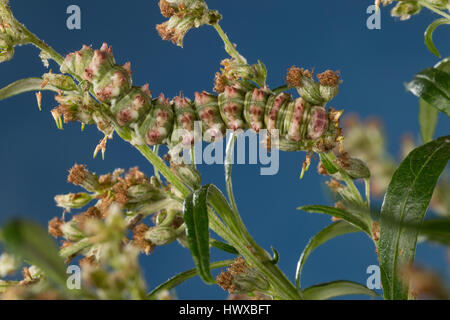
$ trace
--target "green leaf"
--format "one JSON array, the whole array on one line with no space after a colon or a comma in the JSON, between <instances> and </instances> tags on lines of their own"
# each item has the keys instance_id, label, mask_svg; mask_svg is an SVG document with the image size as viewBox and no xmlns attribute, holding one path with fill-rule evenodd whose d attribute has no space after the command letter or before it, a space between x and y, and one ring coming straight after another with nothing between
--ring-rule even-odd
<instances>
[{"instance_id":1,"label":"green leaf","mask_svg":"<svg viewBox=\"0 0 450 320\"><path fill-rule=\"evenodd\" d=\"M53 240L43 228L33 222L22 220L15 220L4 226L2 233L2 238L8 251L15 255L19 256L40 268L52 281L66 287L66 268L62 259L58 254L58 248Z\"/></svg>"},{"instance_id":2,"label":"green leaf","mask_svg":"<svg viewBox=\"0 0 450 320\"><path fill-rule=\"evenodd\" d=\"M428 220L424 222L420 231L420 235L426 238L427 241L431 241L450 246L450 219L434 219L432 220Z\"/></svg>"},{"instance_id":3,"label":"green leaf","mask_svg":"<svg viewBox=\"0 0 450 320\"><path fill-rule=\"evenodd\" d=\"M434 30L438 27L445 24L450 24L450 19L444 18L436 20L432 23L431 23L425 32L425 43L431 53L435 54L436 56L440 58L441 56L438 50L435 46L432 38Z\"/></svg>"},{"instance_id":4,"label":"green leaf","mask_svg":"<svg viewBox=\"0 0 450 320\"><path fill-rule=\"evenodd\" d=\"M450 73L450 57L446 57L448 58L443 59L437 63L434 67L435 68L447 73Z\"/></svg>"},{"instance_id":5,"label":"green leaf","mask_svg":"<svg viewBox=\"0 0 450 320\"><path fill-rule=\"evenodd\" d=\"M305 300L325 300L336 297L350 295L368 295L374 297L380 296L374 291L369 289L361 284L349 281L334 281L309 287L303 291Z\"/></svg>"},{"instance_id":6,"label":"green leaf","mask_svg":"<svg viewBox=\"0 0 450 320\"><path fill-rule=\"evenodd\" d=\"M394 174L389 186L382 206L380 224L379 256L382 281L385 299L408 299L409 287L403 283L398 275L398 269L405 265L413 264L419 230L408 226L413 225L418 226L422 223L434 189L440 175L446 166L450 158L450 136L440 138L413 150L401 164Z\"/></svg>"},{"instance_id":7,"label":"green leaf","mask_svg":"<svg viewBox=\"0 0 450 320\"><path fill-rule=\"evenodd\" d=\"M433 139L438 117L438 109L434 108L424 100L420 98L419 103L419 121L421 130L421 134L423 143L428 143ZM445 58L433 67L444 72L450 73L450 58Z\"/></svg>"},{"instance_id":8,"label":"green leaf","mask_svg":"<svg viewBox=\"0 0 450 320\"><path fill-rule=\"evenodd\" d=\"M317 248L328 241L338 236L351 233L360 232L361 230L348 223L344 221L339 221L328 226L312 237L306 246L301 255L297 265L296 276L296 282L297 288L301 288L301 274L303 267L311 253Z\"/></svg>"},{"instance_id":9,"label":"green leaf","mask_svg":"<svg viewBox=\"0 0 450 320\"><path fill-rule=\"evenodd\" d=\"M279 253L274 247L271 247L271 248L273 252L273 256L271 260L270 261L271 263L275 265L278 264L280 258Z\"/></svg>"},{"instance_id":10,"label":"green leaf","mask_svg":"<svg viewBox=\"0 0 450 320\"><path fill-rule=\"evenodd\" d=\"M406 84L406 89L425 101L433 107L450 116L450 73L434 68L429 68L418 73L412 81Z\"/></svg>"},{"instance_id":11,"label":"green leaf","mask_svg":"<svg viewBox=\"0 0 450 320\"><path fill-rule=\"evenodd\" d=\"M239 255L239 253L234 247L227 244L223 242L219 241L215 239L211 239L210 243L212 247L214 247L225 252L232 254Z\"/></svg>"},{"instance_id":12,"label":"green leaf","mask_svg":"<svg viewBox=\"0 0 450 320\"><path fill-rule=\"evenodd\" d=\"M429 143L433 138L438 117L438 109L434 108L424 100L420 98L419 103L419 120L421 132L423 143Z\"/></svg>"},{"instance_id":13,"label":"green leaf","mask_svg":"<svg viewBox=\"0 0 450 320\"><path fill-rule=\"evenodd\" d=\"M204 187L208 189L208 200L214 210L220 217L225 223L232 232L237 235L241 235L241 237L244 237L240 228L239 224L237 220L239 219L231 208L222 192L214 185L211 184Z\"/></svg>"},{"instance_id":14,"label":"green leaf","mask_svg":"<svg viewBox=\"0 0 450 320\"><path fill-rule=\"evenodd\" d=\"M55 87L48 84L42 89L41 85L43 81L41 78L29 78L25 79L19 80L1 89L0 90L0 101L5 99L25 92L34 91L42 91L47 90L51 91L58 92L58 88Z\"/></svg>"},{"instance_id":15,"label":"green leaf","mask_svg":"<svg viewBox=\"0 0 450 320\"><path fill-rule=\"evenodd\" d=\"M158 293L165 291L169 291L184 282L199 274L197 269L193 269L179 274L173 277L164 283L160 285L150 292L147 296L151 299L156 299ZM235 261L231 260L224 260L226 261L215 262L210 264L210 269L224 268L229 266Z\"/></svg>"},{"instance_id":16,"label":"green leaf","mask_svg":"<svg viewBox=\"0 0 450 320\"><path fill-rule=\"evenodd\" d=\"M340 169L337 165L336 165L329 159L325 153L321 153L320 155L320 159L322 163L322 164L330 175L337 173Z\"/></svg>"},{"instance_id":17,"label":"green leaf","mask_svg":"<svg viewBox=\"0 0 450 320\"><path fill-rule=\"evenodd\" d=\"M204 186L187 197L184 202L183 211L187 234L187 239L193 259L200 276L205 283L210 284L216 283L211 275L209 266L210 262L209 233L209 226L207 200L208 186Z\"/></svg>"},{"instance_id":18,"label":"green leaf","mask_svg":"<svg viewBox=\"0 0 450 320\"><path fill-rule=\"evenodd\" d=\"M297 210L302 210L311 213L317 213L331 215L331 216L343 219L356 227L370 235L371 233L370 229L366 221L362 217L361 215L355 212L351 211L347 211L333 207L320 205L312 205L308 206L297 207Z\"/></svg>"}]
</instances>

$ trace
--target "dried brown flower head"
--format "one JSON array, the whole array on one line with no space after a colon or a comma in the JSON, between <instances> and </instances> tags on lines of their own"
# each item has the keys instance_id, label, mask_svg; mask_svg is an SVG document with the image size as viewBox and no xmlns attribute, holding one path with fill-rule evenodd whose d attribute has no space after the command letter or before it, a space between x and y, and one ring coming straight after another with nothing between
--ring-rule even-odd
<instances>
[{"instance_id":1,"label":"dried brown flower head","mask_svg":"<svg viewBox=\"0 0 450 320\"><path fill-rule=\"evenodd\" d=\"M300 68L293 66L288 69L288 70L286 78L286 82L289 87L298 87L298 88L303 86L302 82L302 78L305 77L312 79L313 75L309 70L305 70L302 68Z\"/></svg>"},{"instance_id":2,"label":"dried brown flower head","mask_svg":"<svg viewBox=\"0 0 450 320\"><path fill-rule=\"evenodd\" d=\"M55 217L49 222L48 227L48 232L56 238L64 236L63 235L63 231L62 233L61 228L64 223L65 222L61 219L57 217Z\"/></svg>"},{"instance_id":3,"label":"dried brown flower head","mask_svg":"<svg viewBox=\"0 0 450 320\"><path fill-rule=\"evenodd\" d=\"M318 78L321 85L325 86L329 86L334 87L339 85L340 79L339 81L340 77L339 71L333 72L335 71L327 70L326 71L322 73L317 75L317 79Z\"/></svg>"},{"instance_id":4,"label":"dried brown flower head","mask_svg":"<svg viewBox=\"0 0 450 320\"><path fill-rule=\"evenodd\" d=\"M225 90L225 88L228 84L228 78L224 75L218 72L217 72L215 76L214 87L214 92L219 93L223 93Z\"/></svg>"},{"instance_id":5,"label":"dried brown flower head","mask_svg":"<svg viewBox=\"0 0 450 320\"><path fill-rule=\"evenodd\" d=\"M161 12L161 13L164 17L169 18L175 14L176 12L175 8L168 3L168 2L164 0L160 0L159 5Z\"/></svg>"},{"instance_id":6,"label":"dried brown flower head","mask_svg":"<svg viewBox=\"0 0 450 320\"><path fill-rule=\"evenodd\" d=\"M75 164L70 171L68 177L68 183L72 183L76 186L82 184L86 176L86 167L85 165L81 165Z\"/></svg>"},{"instance_id":7,"label":"dried brown flower head","mask_svg":"<svg viewBox=\"0 0 450 320\"><path fill-rule=\"evenodd\" d=\"M155 246L144 238L146 233L150 228L146 225L143 223L138 224L133 230L133 235L132 242L133 240L133 245L140 249L141 251L147 255L149 255L153 250Z\"/></svg>"}]
</instances>

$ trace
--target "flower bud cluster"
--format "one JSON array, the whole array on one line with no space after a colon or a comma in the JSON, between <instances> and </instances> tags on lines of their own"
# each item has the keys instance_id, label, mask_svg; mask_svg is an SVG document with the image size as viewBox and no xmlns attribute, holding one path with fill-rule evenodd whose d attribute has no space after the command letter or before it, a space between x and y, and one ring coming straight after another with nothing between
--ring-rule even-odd
<instances>
[{"instance_id":1,"label":"flower bud cluster","mask_svg":"<svg viewBox=\"0 0 450 320\"><path fill-rule=\"evenodd\" d=\"M413 0L396 0L396 4L391 11L391 15L394 17L398 17L402 20L407 20L412 16L417 14L421 11L423 6L420 2ZM437 9L444 10L450 10L450 0L423 0L423 2ZM384 7L391 4L395 1L393 0L383 0Z\"/></svg>"},{"instance_id":2,"label":"flower bud cluster","mask_svg":"<svg viewBox=\"0 0 450 320\"><path fill-rule=\"evenodd\" d=\"M215 10L209 10L204 0L160 0L159 5L163 16L170 19L162 24L157 25L156 29L163 40L169 40L179 46L183 46L183 39L188 31L193 28L198 28L205 24L214 25L221 19L221 15Z\"/></svg>"},{"instance_id":3,"label":"flower bud cluster","mask_svg":"<svg viewBox=\"0 0 450 320\"><path fill-rule=\"evenodd\" d=\"M243 258L239 257L234 262L226 271L222 271L217 277L217 282L224 290L228 290L229 294L256 294L259 292L266 292L270 289L270 285L263 275L261 274L255 269L249 266Z\"/></svg>"},{"instance_id":4,"label":"flower bud cluster","mask_svg":"<svg viewBox=\"0 0 450 320\"><path fill-rule=\"evenodd\" d=\"M208 142L224 138L226 130L250 129L258 132L262 129L279 130L280 140L279 149L289 151L297 151L301 150L318 152L331 151L342 138L338 123L341 113L331 108L325 109L325 103L336 95L339 82L339 75L331 70L318 75L319 83L314 81L310 72L294 67L289 70L287 80L290 85L298 88L303 96L295 100L289 95L285 93L276 94L266 87L256 88L254 84L247 90L247 85L258 77L261 82L265 82L265 66L260 62L255 68L244 64L240 65L234 60L226 60L224 74L227 80L219 96L204 91L195 93L195 100L192 101L181 95L171 100L162 95L153 100L148 85L140 88L132 86L131 72L129 63L122 66L116 64L111 48L104 44L98 51L86 46L79 51L68 55L61 68L61 72L67 72L86 81L91 85L98 100L108 107L116 129L129 128L130 142L136 145L155 145L166 144L177 147L182 141L184 146L190 146L194 141L194 122L199 119L202 123L203 139ZM86 114L86 110L78 106L74 111L73 107L62 109L68 114L68 119L80 118ZM98 126L104 121L106 129L110 127L101 112L94 112L92 117ZM227 83L235 82L232 86Z\"/></svg>"},{"instance_id":5,"label":"flower bud cluster","mask_svg":"<svg viewBox=\"0 0 450 320\"><path fill-rule=\"evenodd\" d=\"M8 4L9 0L0 0L0 63L10 60L14 55L14 46L24 44L28 42L27 38L24 34L22 29L18 23L13 16Z\"/></svg>"},{"instance_id":6,"label":"flower bud cluster","mask_svg":"<svg viewBox=\"0 0 450 320\"><path fill-rule=\"evenodd\" d=\"M226 87L237 87L245 90L249 90L255 88L248 81L254 82L261 86L264 86L266 82L267 72L265 65L260 61L254 65L247 64L246 60L241 56L239 61L235 58L225 59L221 62L222 67L222 73L216 73L214 87L214 91L219 94L224 92Z\"/></svg>"},{"instance_id":7,"label":"flower bud cluster","mask_svg":"<svg viewBox=\"0 0 450 320\"><path fill-rule=\"evenodd\" d=\"M69 221L56 217L49 222L49 233L58 238L64 238L62 249L66 258L70 259L79 254L89 256L88 252L95 250L96 246L114 239L114 234L119 234L125 229L135 229L137 224L147 216L167 209L178 213L181 208L180 202L172 198L169 188L163 185L153 178L149 178L136 168L132 168L126 173L119 168L111 174L99 176L87 170L86 166L76 164L69 172L68 181L89 191L75 194L58 195L54 198L58 205L68 211L85 207L95 200L95 204L82 213L73 215ZM179 219L174 214L170 221L165 221L164 227ZM109 217L113 208L115 213L120 212L119 215ZM136 242L135 246L139 248L143 247ZM143 251L149 252L147 246Z\"/></svg>"}]
</instances>

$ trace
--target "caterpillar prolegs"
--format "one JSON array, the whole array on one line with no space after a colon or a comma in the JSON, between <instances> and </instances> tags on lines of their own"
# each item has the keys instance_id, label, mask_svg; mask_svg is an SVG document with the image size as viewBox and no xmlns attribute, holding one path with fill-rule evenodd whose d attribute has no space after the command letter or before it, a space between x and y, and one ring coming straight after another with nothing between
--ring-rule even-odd
<instances>
[{"instance_id":1,"label":"caterpillar prolegs","mask_svg":"<svg viewBox=\"0 0 450 320\"><path fill-rule=\"evenodd\" d=\"M181 95L176 97L171 101L162 94L154 100L147 85L140 87L133 86L129 62L123 66L116 64L111 48L105 44L98 50L94 50L90 47L85 46L79 51L68 55L61 67L61 72L74 75L90 83L98 100L107 105L120 126L127 126L133 129L140 144L159 145L164 144L175 145L184 140L192 143L194 136L194 122L198 120L202 122L203 139L209 143L225 136L227 129L236 130L252 130L258 133L263 129L272 130L277 129L280 137L278 149L288 151L309 151L322 152L332 150L340 140L339 117L340 113L331 108L327 111L322 105L318 105L301 97L294 100L291 95L283 92L276 94L266 87L244 90L235 85L225 87L224 92L217 95L206 92L197 92L193 101ZM185 133L180 136L177 129L184 129Z\"/></svg>"}]
</instances>

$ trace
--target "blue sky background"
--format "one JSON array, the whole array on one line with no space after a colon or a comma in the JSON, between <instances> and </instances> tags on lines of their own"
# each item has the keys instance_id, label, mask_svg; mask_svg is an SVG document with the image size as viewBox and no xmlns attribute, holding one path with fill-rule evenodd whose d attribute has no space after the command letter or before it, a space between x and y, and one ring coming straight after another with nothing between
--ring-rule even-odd
<instances>
[{"instance_id":1,"label":"blue sky background","mask_svg":"<svg viewBox=\"0 0 450 320\"><path fill-rule=\"evenodd\" d=\"M294 65L321 70L329 69L340 70L344 81L340 93L332 105L363 117L375 115L383 119L389 138L389 150L394 154L399 154L401 135L408 133L418 136L417 98L405 91L403 84L419 71L436 63L438 59L427 50L423 42L423 33L428 24L437 17L425 11L411 20L403 22L390 17L388 8L382 9L382 30L366 29L366 8L373 2L368 0L269 1L265 0L227 1L208 0L209 6L219 10L224 16L221 25L251 63L260 59L268 66L270 87L281 85L288 67ZM210 26L194 30L186 36L184 50L158 38L154 25L164 20L159 12L156 1L130 0L126 1L86 0L57 1L53 0L12 0L12 6L18 19L63 55L80 48L83 43L98 47L104 42L112 44L117 62L132 61L134 84L149 83L154 95L164 92L167 96L175 96L181 89L189 98L198 90L211 90L214 75L222 59L226 57L221 41ZM0 194L1 208L0 223L17 216L28 217L43 224L62 212L54 206L53 195L79 191L66 183L67 170L75 163L86 163L90 170L103 174L118 167L127 168L138 166L148 174L152 172L151 166L133 149L117 137L108 143L106 160L92 158L93 149L101 136L94 127L89 127L81 134L79 124L67 125L63 131L58 131L50 114L55 102L51 94L44 94L43 111L39 113L33 93L29 93L0 102L2 118L0 129L0 161L1 165ZM280 267L293 280L298 258L308 240L331 221L328 217L298 212L295 207L308 204L333 204L325 195L324 179L311 170L301 182L298 178L304 153L280 153L280 172L274 176L260 176L258 165L234 166L233 175L238 206L245 222L257 241L269 251L272 245L281 253ZM377 263L374 245L363 234L339 237L315 251L306 264L303 275L303 286L342 279L366 283L366 268ZM152 255L141 259L150 288L193 265L188 251L175 244L170 246L156 249ZM46 70L41 63L36 48L28 46L17 48L14 60L0 65L0 86L25 77L42 75ZM227 296L218 286L206 286L196 278L180 286L177 291L179 297L185 299L221 299ZM420 264L429 265L449 277L445 248L432 245L420 245L417 252L417 260ZM200 167L204 183L214 183L224 190L223 166L218 165ZM72 31L66 28L66 7L72 4L80 5L82 12L82 30ZM444 57L450 53L449 29L444 26L435 33L435 41ZM441 115L437 130L438 137L448 133L449 121ZM213 251L213 259L223 259L225 255Z\"/></svg>"}]
</instances>

